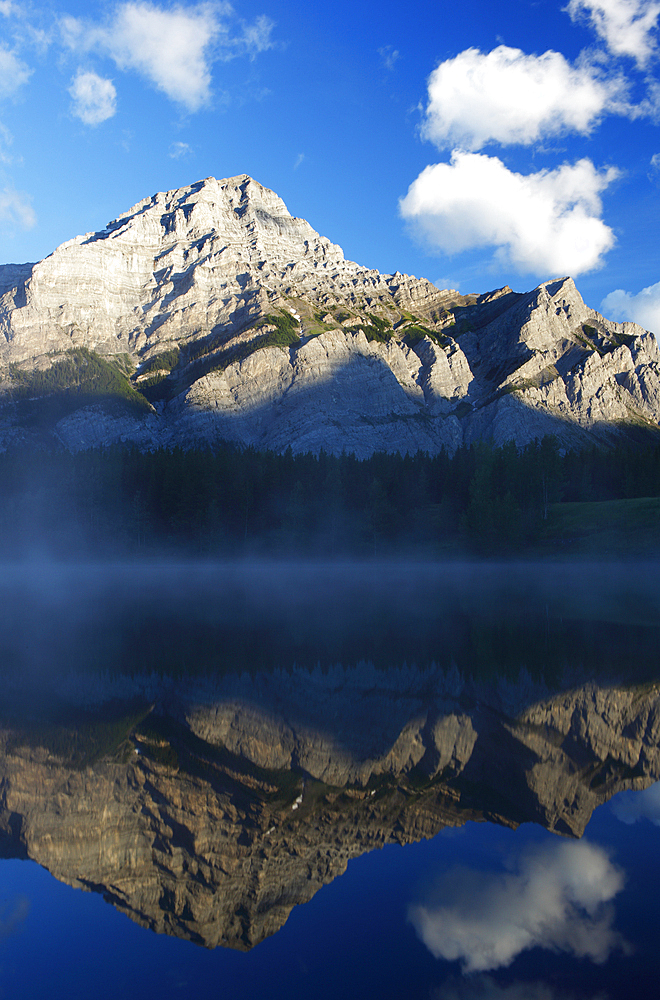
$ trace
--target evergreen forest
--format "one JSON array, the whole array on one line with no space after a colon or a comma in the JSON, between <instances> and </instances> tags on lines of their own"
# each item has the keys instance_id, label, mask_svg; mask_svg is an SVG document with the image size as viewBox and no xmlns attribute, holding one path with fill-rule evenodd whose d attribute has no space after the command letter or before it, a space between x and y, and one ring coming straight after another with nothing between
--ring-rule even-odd
<instances>
[{"instance_id":1,"label":"evergreen forest","mask_svg":"<svg viewBox=\"0 0 660 1000\"><path fill-rule=\"evenodd\" d=\"M0 550L6 558L25 554L99 558L177 554L211 558L245 556L356 558L487 556L649 555L660 550L660 444L628 445L608 450L564 451L549 436L522 449L481 443L433 456L378 453L362 461L351 455L272 453L226 446L208 450L163 449L145 453L127 446L81 452L12 450L0 455L0 509L5 526Z\"/></svg>"}]
</instances>

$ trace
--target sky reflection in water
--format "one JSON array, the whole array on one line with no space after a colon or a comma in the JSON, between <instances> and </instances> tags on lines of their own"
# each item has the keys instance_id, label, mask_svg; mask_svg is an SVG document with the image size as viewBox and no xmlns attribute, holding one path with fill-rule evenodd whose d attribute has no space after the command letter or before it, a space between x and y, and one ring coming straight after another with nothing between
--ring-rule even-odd
<instances>
[{"instance_id":1,"label":"sky reflection in water","mask_svg":"<svg viewBox=\"0 0 660 1000\"><path fill-rule=\"evenodd\" d=\"M194 993L195 997L367 997L436 1000L589 1000L649 995L649 984L657 980L657 853L660 819L660 784L641 792L624 792L596 810L583 840L561 838L527 822L517 830L473 821L404 847L392 844L350 860L347 871L293 911L283 928L246 954L220 948L211 951L140 928L94 893L74 891L31 862L7 860L0 863L0 997L115 997L120 994L165 1000ZM241 664L248 671L233 692L259 689L250 675L268 665L281 669L281 697L290 698L305 674L287 674L293 662L315 669L315 693L327 731L345 753L375 754L369 740L355 741L345 730L351 698L360 704L363 719L390 700L396 708L374 760L387 760L388 743L428 696L438 719L438 689L425 696L424 683L439 684L445 670L473 671L471 683L451 683L444 694L461 726L506 726L506 714L562 689L562 683L601 665L605 677L618 664L621 683L654 681L660 592L657 568L561 567L351 568L260 567L168 567L117 568L105 574L92 568L54 568L33 575L24 567L3 577L5 708L10 716L27 707L53 722L51 695L86 699L80 676L85 672L112 688L118 672L134 677L141 661L158 676L180 676L192 644L198 677L232 678ZM294 705L299 733L317 723L303 690ZM407 649L420 665L384 682ZM598 784L627 780L625 767L612 775L604 766ZM412 769L406 795L422 786ZM31 698L35 683L46 695L40 705ZM569 746L563 766L581 757ZM373 693L381 675L384 694L378 702ZM512 735L525 748L525 727ZM261 688L271 697L280 680ZM363 665L371 657L380 675Z\"/></svg>"},{"instance_id":2,"label":"sky reflection in water","mask_svg":"<svg viewBox=\"0 0 660 1000\"><path fill-rule=\"evenodd\" d=\"M391 846L350 862L347 873L323 889L309 903L294 910L284 928L246 955L219 948L212 952L141 929L93 894L74 892L33 863L6 860L0 867L4 935L0 943L0 980L3 997L42 997L45 989L53 1000L94 995L103 1000L122 994L167 1000L193 994L200 1000L237 995L281 1000L290 996L400 998L443 1000L584 1000L651 996L660 968L656 945L659 920L657 896L658 829L646 820L626 825L617 820L610 805L597 809L584 842L561 840L530 824L513 831L484 824L471 824L405 848ZM543 875L536 871L539 891L549 891L552 869L563 851L577 847L575 860L601 866L606 878L605 896L614 893L611 910L589 909L593 900L573 891L565 909L573 935L581 918L589 935L602 934L596 962L576 955L576 940L558 934L559 920L551 926L546 941L539 923L537 945L487 974L461 975L460 963L434 959L416 935L406 915L412 900L438 888L445 874L460 865L467 871L483 871L482 901L489 896L491 929L495 937L504 896L501 889L532 870L530 859L542 860ZM528 883L522 895L529 916L538 900ZM21 913L8 931L7 912ZM503 937L510 931L505 919L500 928ZM589 886L589 871L578 882ZM563 892L571 880L563 874Z\"/></svg>"}]
</instances>

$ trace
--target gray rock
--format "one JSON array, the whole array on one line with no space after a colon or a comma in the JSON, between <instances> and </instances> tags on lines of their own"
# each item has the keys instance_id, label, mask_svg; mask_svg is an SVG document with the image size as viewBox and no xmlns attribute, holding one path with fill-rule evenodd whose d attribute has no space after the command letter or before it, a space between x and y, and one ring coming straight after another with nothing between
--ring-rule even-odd
<instances>
[{"instance_id":1,"label":"gray rock","mask_svg":"<svg viewBox=\"0 0 660 1000\"><path fill-rule=\"evenodd\" d=\"M137 368L135 387L141 389L140 367L163 352L178 347L181 359L174 373L155 367L166 379L168 399L140 418L106 406L87 406L62 418L52 430L53 439L74 450L131 441L140 447L214 445L222 439L274 450L352 452L364 457L377 450L432 453L481 439L520 444L554 433L566 447L595 440L609 443L631 428L657 432L660 418L660 356L654 336L633 324L612 323L585 305L570 277L550 281L523 295L506 288L479 296L439 290L428 281L400 274L386 275L345 260L341 249L316 233L305 220L293 218L279 197L245 175L218 181L213 178L145 199L99 232L74 238L37 264L0 266L0 404L0 447L30 442L32 431L14 415L15 365L26 372L50 367L67 349L84 347L108 358L122 356ZM277 329L268 316L292 316L302 339L288 347L261 346L257 338ZM384 321L390 322L388 342L372 333Z\"/></svg>"}]
</instances>

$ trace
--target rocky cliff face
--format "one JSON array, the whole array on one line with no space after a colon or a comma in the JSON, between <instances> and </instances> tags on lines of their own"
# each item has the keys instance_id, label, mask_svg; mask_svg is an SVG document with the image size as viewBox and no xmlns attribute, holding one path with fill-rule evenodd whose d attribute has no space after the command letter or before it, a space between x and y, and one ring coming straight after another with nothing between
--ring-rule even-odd
<instances>
[{"instance_id":1,"label":"rocky cliff face","mask_svg":"<svg viewBox=\"0 0 660 1000\"><path fill-rule=\"evenodd\" d=\"M585 305L570 278L551 281L524 295L506 289L466 297L403 274L385 275L345 260L340 248L317 234L304 220L292 218L278 196L244 175L226 180L209 179L144 200L99 232L75 238L35 265L0 266L0 446L31 439L24 403L67 388L84 389L52 420L51 437L72 449L132 440L143 446L209 444L223 439L277 450L351 452L438 450L485 438L522 444L551 432L569 444L612 439L627 429L657 431L660 418L660 357L654 337L633 324L613 324ZM154 405L137 412L83 379L90 358L81 350L100 355ZM64 379L62 361L74 355L80 361L76 373Z\"/></svg>"},{"instance_id":2,"label":"rocky cliff face","mask_svg":"<svg viewBox=\"0 0 660 1000\"><path fill-rule=\"evenodd\" d=\"M591 682L556 695L538 696L527 683L474 685L454 674L430 674L409 669L382 675L379 686L369 685L364 671L269 678L269 706L260 677L225 680L226 695L169 687L157 697L152 712L129 726L115 751L92 763L79 758L75 768L64 747L84 748L84 739L65 727L57 733L10 727L2 732L3 753L0 759L0 854L32 858L73 886L102 892L111 903L143 925L212 947L249 948L280 928L291 910L345 870L348 859L388 843L408 843L470 820L486 819L512 826L531 820L560 833L581 836L595 807L623 788L643 788L660 777L660 707L657 686L601 688Z\"/></svg>"}]
</instances>

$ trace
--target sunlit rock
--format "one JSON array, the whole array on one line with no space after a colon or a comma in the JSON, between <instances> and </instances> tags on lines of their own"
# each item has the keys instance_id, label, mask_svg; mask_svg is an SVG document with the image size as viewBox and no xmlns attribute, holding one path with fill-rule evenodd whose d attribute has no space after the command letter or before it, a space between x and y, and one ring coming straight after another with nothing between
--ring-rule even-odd
<instances>
[{"instance_id":1,"label":"sunlit rock","mask_svg":"<svg viewBox=\"0 0 660 1000\"><path fill-rule=\"evenodd\" d=\"M505 288L479 295L438 289L428 281L398 273L387 275L346 260L340 248L315 232L306 221L292 217L279 197L246 175L220 180L212 178L143 200L99 232L75 237L39 263L0 267L0 447L36 440L25 406L32 415L41 397L60 391L32 378L76 353L84 370L87 350L120 369L125 389L97 400L67 398L66 412L52 417L50 441L73 450L132 441L140 447L212 445L222 440L274 450L351 452L364 457L378 450L433 453L482 439L522 444L552 433L566 446L592 441L611 443L626 432L657 431L660 414L660 358L655 338L632 323L614 324L586 306L570 277L549 281L524 295Z\"/></svg>"}]
</instances>

